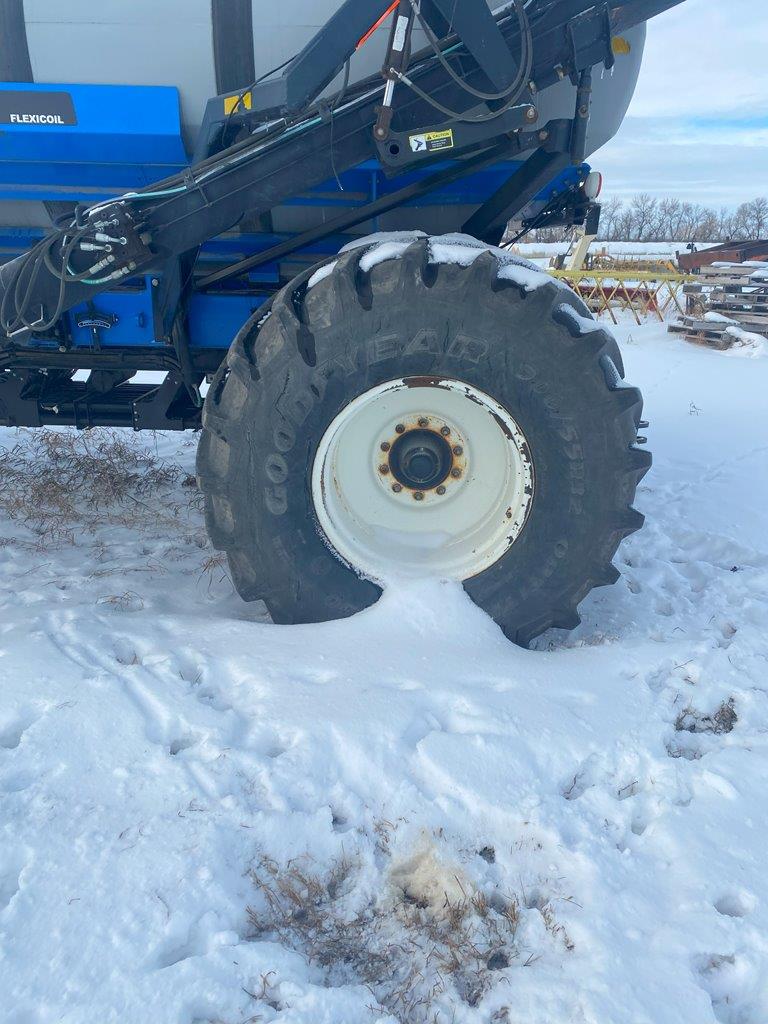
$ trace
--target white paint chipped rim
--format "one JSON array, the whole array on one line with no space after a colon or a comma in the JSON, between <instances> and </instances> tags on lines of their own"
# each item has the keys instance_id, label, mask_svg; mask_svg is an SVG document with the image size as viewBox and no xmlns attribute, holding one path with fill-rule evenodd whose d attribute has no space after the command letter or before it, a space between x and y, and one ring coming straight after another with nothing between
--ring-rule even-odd
<instances>
[{"instance_id":1,"label":"white paint chipped rim","mask_svg":"<svg viewBox=\"0 0 768 1024\"><path fill-rule=\"evenodd\" d=\"M313 464L311 488L315 513L325 540L341 560L362 576L382 582L391 578L428 576L465 581L495 564L515 542L527 520L534 494L534 467L529 445L518 423L499 401L469 383L451 378L408 377L384 382L353 398L331 422L320 441ZM461 441L453 469L440 480L442 491L394 482L387 452L397 434L408 437L404 427L395 425L446 427L451 438Z\"/></svg>"},{"instance_id":2,"label":"white paint chipped rim","mask_svg":"<svg viewBox=\"0 0 768 1024\"><path fill-rule=\"evenodd\" d=\"M532 291L552 281L560 287L567 287L526 259L512 254L501 248L484 243L468 235L457 233L429 236L421 231L405 232L382 232L355 239L341 249L341 254L359 249L365 250L360 259L360 268L365 274L378 264L394 259L400 259L413 242L424 239L428 241L430 264L453 264L469 267L481 253L490 252L496 257L498 265L498 278L509 280L528 291ZM338 261L333 261L319 268L308 281L308 288L312 288L333 273Z\"/></svg>"}]
</instances>

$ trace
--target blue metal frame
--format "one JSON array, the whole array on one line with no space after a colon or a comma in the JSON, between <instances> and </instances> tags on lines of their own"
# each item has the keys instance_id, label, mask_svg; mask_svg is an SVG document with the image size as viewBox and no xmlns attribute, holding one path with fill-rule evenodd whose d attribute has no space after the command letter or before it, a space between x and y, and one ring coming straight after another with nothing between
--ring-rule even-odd
<instances>
[{"instance_id":1,"label":"blue metal frame","mask_svg":"<svg viewBox=\"0 0 768 1024\"><path fill-rule=\"evenodd\" d=\"M0 83L0 92L65 92L71 94L78 124L4 124L0 133L0 201L99 201L151 183L186 168L190 163L182 139L178 91L169 87ZM145 277L129 282L124 289L99 295L90 306L79 306L67 313L74 347L91 350L96 342L102 349L168 348L157 336L153 310L153 278ZM190 347L202 349L226 349L239 329L278 281L278 265L268 264L220 290L194 294L188 312ZM435 165L390 181L376 161L369 161L285 203L286 207L348 208L363 205L436 171ZM507 180L520 164L508 162L474 173L406 205L416 209L444 205L478 206ZM262 233L216 237L202 248L199 261L212 270L271 247L290 236ZM12 258L34 245L43 231L0 226L0 257ZM349 238L335 235L297 252L291 259L311 263L336 252ZM584 179L588 166L568 168L536 198L541 205L555 194ZM94 311L116 318L112 327L97 331L77 323Z\"/></svg>"}]
</instances>

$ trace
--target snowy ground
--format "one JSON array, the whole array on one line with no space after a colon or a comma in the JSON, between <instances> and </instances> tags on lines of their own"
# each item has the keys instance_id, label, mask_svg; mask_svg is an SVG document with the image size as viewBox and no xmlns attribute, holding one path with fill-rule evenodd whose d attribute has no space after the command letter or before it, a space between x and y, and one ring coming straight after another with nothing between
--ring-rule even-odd
<instances>
[{"instance_id":1,"label":"snowy ground","mask_svg":"<svg viewBox=\"0 0 768 1024\"><path fill-rule=\"evenodd\" d=\"M644 387L656 461L638 496L649 522L619 552L622 581L589 597L577 632L547 634L531 652L516 650L458 588L434 583L386 593L377 606L351 620L312 627L274 627L236 597L206 541L185 480L138 463L134 487L119 505L103 503L95 482L90 509L59 479L58 518L33 528L0 518L0 1020L5 1024L243 1024L248 1020L288 1024L477 1024L766 1024L768 1008L768 357L749 350L726 354L697 348L650 325L619 330L630 379ZM34 507L56 474L38 452L44 491L29 488L29 437L4 429L0 446L26 446L0 468ZM192 438L157 436L158 455L192 470Z\"/></svg>"}]
</instances>

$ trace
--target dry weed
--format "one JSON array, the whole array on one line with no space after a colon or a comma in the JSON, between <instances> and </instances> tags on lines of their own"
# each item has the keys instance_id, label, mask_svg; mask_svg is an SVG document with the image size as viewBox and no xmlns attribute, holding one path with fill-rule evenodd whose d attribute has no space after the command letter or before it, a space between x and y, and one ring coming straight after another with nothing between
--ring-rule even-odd
<instances>
[{"instance_id":1,"label":"dry weed","mask_svg":"<svg viewBox=\"0 0 768 1024\"><path fill-rule=\"evenodd\" d=\"M730 698L720 705L713 714L707 714L699 711L690 705L680 712L675 723L675 728L677 732L704 733L710 733L716 735L721 735L731 732L738 719L734 698Z\"/></svg>"},{"instance_id":2,"label":"dry weed","mask_svg":"<svg viewBox=\"0 0 768 1024\"><path fill-rule=\"evenodd\" d=\"M448 1024L460 1003L475 1008L490 989L505 976L499 973L513 965L530 966L539 956L519 946L517 934L525 904L515 897L503 898L497 893L467 892L458 899L446 897L439 907L430 899L417 899L399 884L392 885L393 874L386 892L360 906L356 887L359 867L353 858L342 857L323 874L313 870L309 860L294 861L282 868L266 857L250 872L259 900L247 909L253 940L277 941L301 954L323 971L328 987L353 984L367 985L372 997L371 1010L390 1014L403 1024ZM568 950L573 947L549 902L538 908L548 932ZM270 989L275 1006L279 985ZM464 884L456 877L461 892Z\"/></svg>"},{"instance_id":3,"label":"dry weed","mask_svg":"<svg viewBox=\"0 0 768 1024\"><path fill-rule=\"evenodd\" d=\"M84 432L44 430L18 430L16 445L0 451L0 513L26 526L38 539L38 547L74 542L86 530L94 531L105 525L134 528L189 527L191 512L197 508L199 497L191 479L180 466L165 461L131 434L124 431L99 429Z\"/></svg>"}]
</instances>

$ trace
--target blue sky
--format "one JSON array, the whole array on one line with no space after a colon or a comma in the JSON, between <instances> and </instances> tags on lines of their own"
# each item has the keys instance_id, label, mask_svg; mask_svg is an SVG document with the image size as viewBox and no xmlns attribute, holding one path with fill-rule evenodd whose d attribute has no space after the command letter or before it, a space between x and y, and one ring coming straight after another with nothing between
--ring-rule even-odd
<instances>
[{"instance_id":1,"label":"blue sky","mask_svg":"<svg viewBox=\"0 0 768 1024\"><path fill-rule=\"evenodd\" d=\"M649 23L645 57L634 99L619 134L590 161L606 175L605 194L625 196L641 191L677 197L714 206L732 206L759 195L768 195L768 0L688 0Z\"/></svg>"}]
</instances>

